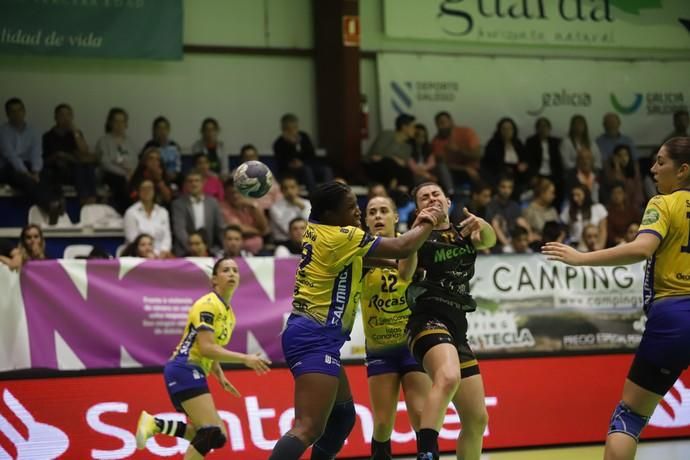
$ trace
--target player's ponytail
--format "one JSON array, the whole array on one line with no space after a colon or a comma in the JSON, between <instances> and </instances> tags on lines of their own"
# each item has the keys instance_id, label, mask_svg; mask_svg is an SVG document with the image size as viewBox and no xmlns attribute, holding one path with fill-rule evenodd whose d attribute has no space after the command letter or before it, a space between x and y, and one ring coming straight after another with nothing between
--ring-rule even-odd
<instances>
[{"instance_id":1,"label":"player's ponytail","mask_svg":"<svg viewBox=\"0 0 690 460\"><path fill-rule=\"evenodd\" d=\"M334 181L330 181L318 186L314 192L310 197L311 206L310 219L314 221L318 221L322 220L325 213L330 211L335 212L342 204L345 198L350 191L350 187L339 182Z\"/></svg>"},{"instance_id":2,"label":"player's ponytail","mask_svg":"<svg viewBox=\"0 0 690 460\"><path fill-rule=\"evenodd\" d=\"M674 137L665 142L662 148L665 149L669 157L674 163L676 167L680 167L683 164L687 164L690 168L690 137ZM686 178L686 182L690 182L690 175Z\"/></svg>"}]
</instances>

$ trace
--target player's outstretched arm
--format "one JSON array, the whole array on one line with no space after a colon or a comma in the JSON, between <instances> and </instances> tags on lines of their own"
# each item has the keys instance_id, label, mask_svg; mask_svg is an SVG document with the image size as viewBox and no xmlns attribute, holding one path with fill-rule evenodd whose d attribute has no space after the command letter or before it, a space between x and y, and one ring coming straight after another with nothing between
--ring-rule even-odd
<instances>
[{"instance_id":1,"label":"player's outstretched arm","mask_svg":"<svg viewBox=\"0 0 690 460\"><path fill-rule=\"evenodd\" d=\"M433 207L429 207L420 211L412 228L402 235L396 238L382 237L379 242L371 251L368 256L379 258L384 258L401 259L406 258L419 249L430 234L434 226L445 219L445 215L439 208Z\"/></svg>"},{"instance_id":2,"label":"player's outstretched arm","mask_svg":"<svg viewBox=\"0 0 690 460\"><path fill-rule=\"evenodd\" d=\"M207 330L203 330L198 333L197 338L200 352L203 357L209 359L222 363L241 363L254 370L260 375L268 372L271 361L262 357L258 354L252 355L231 351L226 349L215 343L213 332Z\"/></svg>"},{"instance_id":3,"label":"player's outstretched arm","mask_svg":"<svg viewBox=\"0 0 690 460\"><path fill-rule=\"evenodd\" d=\"M610 248L585 253L578 251L570 246L555 242L546 243L542 248L542 253L546 255L549 260L560 261L570 265L589 265L600 266L623 265L631 264L642 261L652 256L658 248L660 241L658 237L652 234L646 233L639 233L633 242Z\"/></svg>"}]
</instances>

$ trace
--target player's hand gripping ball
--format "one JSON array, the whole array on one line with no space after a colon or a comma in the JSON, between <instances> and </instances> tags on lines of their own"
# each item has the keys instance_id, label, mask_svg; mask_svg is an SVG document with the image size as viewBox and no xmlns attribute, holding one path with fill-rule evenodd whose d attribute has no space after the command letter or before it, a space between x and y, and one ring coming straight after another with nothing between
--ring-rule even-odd
<instances>
[{"instance_id":1,"label":"player's hand gripping ball","mask_svg":"<svg viewBox=\"0 0 690 460\"><path fill-rule=\"evenodd\" d=\"M236 170L233 176L234 184L235 188L244 196L254 198L259 198L265 195L271 188L273 181L273 176L269 168L262 162L253 160L242 163Z\"/></svg>"}]
</instances>

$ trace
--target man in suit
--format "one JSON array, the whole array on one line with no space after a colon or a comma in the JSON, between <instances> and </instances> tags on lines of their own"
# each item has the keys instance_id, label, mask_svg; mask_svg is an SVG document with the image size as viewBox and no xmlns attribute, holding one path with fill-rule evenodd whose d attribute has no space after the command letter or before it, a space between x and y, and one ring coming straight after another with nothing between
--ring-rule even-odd
<instances>
[{"instance_id":1,"label":"man in suit","mask_svg":"<svg viewBox=\"0 0 690 460\"><path fill-rule=\"evenodd\" d=\"M541 117L536 120L535 127L535 134L528 138L525 145L528 167L528 177L531 179L542 177L550 179L556 185L556 198L554 204L559 209L564 197L563 182L565 175L562 159L559 150L561 139L551 136L551 121L545 117Z\"/></svg>"},{"instance_id":2,"label":"man in suit","mask_svg":"<svg viewBox=\"0 0 690 460\"><path fill-rule=\"evenodd\" d=\"M187 242L189 233L199 229L203 232L209 245L209 251L213 253L222 246L224 223L217 200L212 197L203 195L203 180L201 174L197 171L193 170L187 174L185 181L186 194L173 201L171 206L172 212L172 222L174 241L174 253L178 256L184 256L188 254Z\"/></svg>"}]
</instances>

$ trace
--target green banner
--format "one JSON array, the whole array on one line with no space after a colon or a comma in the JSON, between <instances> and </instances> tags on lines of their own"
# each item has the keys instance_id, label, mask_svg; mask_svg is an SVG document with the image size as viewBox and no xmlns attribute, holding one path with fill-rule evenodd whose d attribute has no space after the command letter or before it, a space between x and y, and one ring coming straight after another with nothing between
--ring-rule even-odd
<instances>
[{"instance_id":1,"label":"green banner","mask_svg":"<svg viewBox=\"0 0 690 460\"><path fill-rule=\"evenodd\" d=\"M384 0L385 30L390 37L462 41L470 43L551 46L566 46L590 48L614 48L686 50L690 48L690 2L686 0Z\"/></svg>"},{"instance_id":2,"label":"green banner","mask_svg":"<svg viewBox=\"0 0 690 460\"><path fill-rule=\"evenodd\" d=\"M183 11L182 0L0 0L0 54L33 54L63 56L119 58L163 59L182 59L182 29Z\"/></svg>"}]
</instances>

